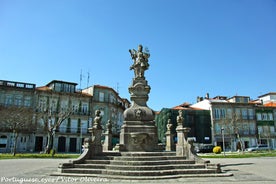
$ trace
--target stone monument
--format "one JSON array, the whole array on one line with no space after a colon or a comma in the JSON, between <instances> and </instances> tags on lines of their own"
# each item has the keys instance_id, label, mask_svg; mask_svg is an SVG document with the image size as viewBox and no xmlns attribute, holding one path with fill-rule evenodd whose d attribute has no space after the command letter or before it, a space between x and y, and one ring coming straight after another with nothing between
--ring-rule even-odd
<instances>
[{"instance_id":1,"label":"stone monument","mask_svg":"<svg viewBox=\"0 0 276 184\"><path fill-rule=\"evenodd\" d=\"M111 120L108 120L108 123L106 125L106 132L104 134L105 138L103 146L103 151L113 150L112 149L112 125Z\"/></svg>"},{"instance_id":2,"label":"stone monument","mask_svg":"<svg viewBox=\"0 0 276 184\"><path fill-rule=\"evenodd\" d=\"M149 67L148 58L149 60L150 55L147 49L144 51L142 45L139 45L137 52L135 49L129 50L133 63L130 69L134 71L134 77L131 84L129 88L130 98L132 103L130 108L126 109L124 112L124 120L123 124L121 128L119 150L122 151L154 151L158 149L157 126L156 128L154 120L155 116L155 112L147 106L147 102L149 98L148 95L151 89L145 77L145 72Z\"/></svg>"},{"instance_id":3,"label":"stone monument","mask_svg":"<svg viewBox=\"0 0 276 184\"><path fill-rule=\"evenodd\" d=\"M175 149L175 146L173 138L174 134L172 132L172 126L173 126L171 122L171 119L168 119L167 126L167 130L165 134L166 136L166 146L165 150L168 151L175 151L176 147Z\"/></svg>"}]
</instances>

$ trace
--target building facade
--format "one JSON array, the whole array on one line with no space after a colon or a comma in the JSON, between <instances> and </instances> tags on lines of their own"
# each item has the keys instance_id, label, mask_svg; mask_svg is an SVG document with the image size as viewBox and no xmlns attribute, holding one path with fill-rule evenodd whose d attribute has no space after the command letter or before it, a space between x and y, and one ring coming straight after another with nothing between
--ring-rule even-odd
<instances>
[{"instance_id":1,"label":"building facade","mask_svg":"<svg viewBox=\"0 0 276 184\"><path fill-rule=\"evenodd\" d=\"M32 151L33 149L34 133L35 129L33 129L34 121L32 117L33 111L35 104L35 99L34 97L36 85L35 84L19 82L0 80L0 152L12 152L15 147L19 150L26 151ZM17 142L15 142L15 139L18 135ZM31 118L24 118L28 116Z\"/></svg>"},{"instance_id":2,"label":"building facade","mask_svg":"<svg viewBox=\"0 0 276 184\"><path fill-rule=\"evenodd\" d=\"M36 92L35 97L36 104L35 108L36 120L38 127L35 136L35 146L34 151L38 152L44 150L47 144L48 136L45 132L45 121L49 121L53 124L57 123L58 117L62 114L70 114L61 124L55 131L54 139L53 143L54 145L54 149L58 152L81 152L83 142L84 138L89 137L88 127L91 122L92 95L86 94L76 90L76 83L67 82L63 81L53 80L45 86L36 88ZM44 118L46 115L48 118Z\"/></svg>"},{"instance_id":3,"label":"building facade","mask_svg":"<svg viewBox=\"0 0 276 184\"><path fill-rule=\"evenodd\" d=\"M64 81L54 80L44 86L38 87L34 84L0 80L0 114L8 110L8 106L14 106L18 109L23 108L31 109L32 119L24 123L31 126L26 127L33 127L31 130L19 132L16 145L18 152L43 152L45 149L49 140L48 131L50 127L59 121L60 116L67 114L59 127L54 129L53 144L53 148L58 152L67 152L78 153L82 151L82 144L84 139L89 137L88 127L93 126L94 112L100 108L103 117L102 121L104 129L106 121L111 120L113 124L113 128L114 136L116 137L123 122L123 112L130 104L128 100L122 98L111 88L105 86L95 85L81 91L76 90L77 83L68 82ZM0 152L10 153L14 147L15 141L15 134L13 130L4 126L0 126ZM7 125L7 123L0 119L0 125Z\"/></svg>"},{"instance_id":4,"label":"building facade","mask_svg":"<svg viewBox=\"0 0 276 184\"><path fill-rule=\"evenodd\" d=\"M275 142L272 137L275 131L275 126L273 114L273 109L262 111L265 107L263 104L256 102L252 102L249 97L245 96L236 96L229 98L222 96L218 96L211 99L209 98L202 99L191 107L195 107L210 110L212 130L212 143L215 145L219 145L223 148L223 143L224 141L226 151L234 151L239 150L258 145L260 143L270 143L271 148L275 148ZM262 113L267 114L265 117L270 117L269 121L264 121L260 119ZM267 135L263 135L264 129L271 132L269 142L267 137ZM262 134L259 133L261 130Z\"/></svg>"},{"instance_id":5,"label":"building facade","mask_svg":"<svg viewBox=\"0 0 276 184\"><path fill-rule=\"evenodd\" d=\"M110 120L112 124L113 139L113 143L114 145L119 142L119 137L120 129L123 123L123 114L124 110L130 106L130 102L126 99L121 98L117 92L112 88L106 86L98 85L94 85L92 86L87 88L83 90L82 91L93 96L92 103L93 104L92 108L92 112L94 112L99 109L101 112L102 117L103 115L102 122L103 128L106 129L106 123Z\"/></svg>"}]
</instances>

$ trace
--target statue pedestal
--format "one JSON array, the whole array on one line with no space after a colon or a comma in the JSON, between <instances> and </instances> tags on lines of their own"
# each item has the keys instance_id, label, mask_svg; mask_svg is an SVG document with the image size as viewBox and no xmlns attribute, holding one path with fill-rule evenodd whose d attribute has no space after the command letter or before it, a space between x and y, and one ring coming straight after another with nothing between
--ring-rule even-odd
<instances>
[{"instance_id":1,"label":"statue pedestal","mask_svg":"<svg viewBox=\"0 0 276 184\"><path fill-rule=\"evenodd\" d=\"M89 148L89 152L90 150L91 156L93 156L98 155L102 153L103 149L101 141L102 129L100 129L93 127L94 128L89 128L89 132L91 132L91 142Z\"/></svg>"},{"instance_id":2,"label":"statue pedestal","mask_svg":"<svg viewBox=\"0 0 276 184\"><path fill-rule=\"evenodd\" d=\"M175 151L176 149L173 138L173 133L172 135L171 131L167 131L166 134L166 149L164 150L169 151Z\"/></svg>"},{"instance_id":3,"label":"statue pedestal","mask_svg":"<svg viewBox=\"0 0 276 184\"><path fill-rule=\"evenodd\" d=\"M147 82L144 78L136 78L132 80L132 85L128 88L131 95L132 106L124 111L124 122L121 129L120 138L120 151L158 151L158 145L157 128L154 121L155 117L155 112L147 106L148 94L150 91L150 87Z\"/></svg>"},{"instance_id":4,"label":"statue pedestal","mask_svg":"<svg viewBox=\"0 0 276 184\"><path fill-rule=\"evenodd\" d=\"M121 129L120 138L120 151L145 151L147 152L156 151L158 148L157 129L153 122L148 122L148 123L137 121L128 122L130 121L126 122L125 122Z\"/></svg>"},{"instance_id":5,"label":"statue pedestal","mask_svg":"<svg viewBox=\"0 0 276 184\"><path fill-rule=\"evenodd\" d=\"M105 134L104 132L105 138L105 140L103 146L103 151L107 151L112 150L112 133L108 132L106 132Z\"/></svg>"},{"instance_id":6,"label":"statue pedestal","mask_svg":"<svg viewBox=\"0 0 276 184\"><path fill-rule=\"evenodd\" d=\"M184 156L188 158L190 154L189 144L187 140L187 136L189 131L190 131L190 128L183 128L182 126L178 126L176 129L177 135L176 153L177 156Z\"/></svg>"}]
</instances>

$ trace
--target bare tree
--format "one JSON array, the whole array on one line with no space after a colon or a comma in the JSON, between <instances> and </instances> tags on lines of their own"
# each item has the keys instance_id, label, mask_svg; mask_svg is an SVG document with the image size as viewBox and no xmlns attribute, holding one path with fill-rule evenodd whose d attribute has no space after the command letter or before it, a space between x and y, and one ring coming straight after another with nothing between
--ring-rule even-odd
<instances>
[{"instance_id":1,"label":"bare tree","mask_svg":"<svg viewBox=\"0 0 276 184\"><path fill-rule=\"evenodd\" d=\"M233 111L231 109L231 113L228 113L224 123L227 131L226 131L229 135L231 139L231 143L232 144L233 137L234 139L235 137L238 141L241 147L242 152L244 152L244 146L242 142L241 136L240 135L239 130L242 130L242 128L240 128L238 122L240 121L240 117L237 112L236 112L234 108ZM233 146L231 145L231 149Z\"/></svg>"},{"instance_id":2,"label":"bare tree","mask_svg":"<svg viewBox=\"0 0 276 184\"><path fill-rule=\"evenodd\" d=\"M47 143L45 150L46 151L44 152L49 154L52 150L54 151L53 145L54 141L54 137L56 130L58 130L62 123L67 119L68 119L73 112L73 109L69 107L71 107L71 100L69 99L68 103L65 104L67 105L61 105L61 101L60 97L54 96L48 96L44 97L44 101L46 97L46 102L43 107L39 107L38 118L42 120L43 122L44 129L47 133L48 138Z\"/></svg>"},{"instance_id":3,"label":"bare tree","mask_svg":"<svg viewBox=\"0 0 276 184\"><path fill-rule=\"evenodd\" d=\"M30 133L35 131L36 130L36 126L33 120L33 109L24 107L13 106L9 106L5 107L1 106L0 111L0 120L1 124L0 125L0 130L9 132L13 132L15 137L14 138L13 154L15 157L17 150L17 140L20 133Z\"/></svg>"},{"instance_id":4,"label":"bare tree","mask_svg":"<svg viewBox=\"0 0 276 184\"><path fill-rule=\"evenodd\" d=\"M45 151L45 153L49 154L53 149L53 145L54 137L56 131L64 121L65 120L69 118L72 113L72 110L68 108L67 110L64 110L57 113L53 113L51 110L47 110L39 115L43 121L44 125L44 127L47 132L48 139L47 144ZM54 118L54 122L53 120Z\"/></svg>"}]
</instances>

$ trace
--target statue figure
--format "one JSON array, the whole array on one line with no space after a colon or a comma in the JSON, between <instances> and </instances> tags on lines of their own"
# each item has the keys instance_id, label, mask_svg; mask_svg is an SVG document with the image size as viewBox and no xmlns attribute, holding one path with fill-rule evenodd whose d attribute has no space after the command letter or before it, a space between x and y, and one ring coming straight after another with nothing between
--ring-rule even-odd
<instances>
[{"instance_id":1,"label":"statue figure","mask_svg":"<svg viewBox=\"0 0 276 184\"><path fill-rule=\"evenodd\" d=\"M182 116L182 110L180 110L178 111L179 115L177 117L177 121L178 127L179 125L182 126L183 125L184 119Z\"/></svg>"},{"instance_id":2,"label":"statue figure","mask_svg":"<svg viewBox=\"0 0 276 184\"><path fill-rule=\"evenodd\" d=\"M107 132L112 132L112 125L111 120L108 120L108 124L107 122L106 127Z\"/></svg>"},{"instance_id":3,"label":"statue figure","mask_svg":"<svg viewBox=\"0 0 276 184\"><path fill-rule=\"evenodd\" d=\"M171 124L171 119L168 119L167 126L167 131L171 132L172 122Z\"/></svg>"},{"instance_id":4,"label":"statue figure","mask_svg":"<svg viewBox=\"0 0 276 184\"><path fill-rule=\"evenodd\" d=\"M94 123L94 127L98 129L102 129L101 124L102 117L101 114L100 116L101 112L100 110L96 110L95 113Z\"/></svg>"},{"instance_id":5,"label":"statue figure","mask_svg":"<svg viewBox=\"0 0 276 184\"><path fill-rule=\"evenodd\" d=\"M132 59L134 63L133 64L130 68L132 71L132 69L134 70L135 78L144 78L144 71L148 69L149 65L148 63L148 59L150 56L151 55L147 52L143 52L143 46L139 44L137 52L135 49L129 49L129 51L131 55Z\"/></svg>"}]
</instances>

